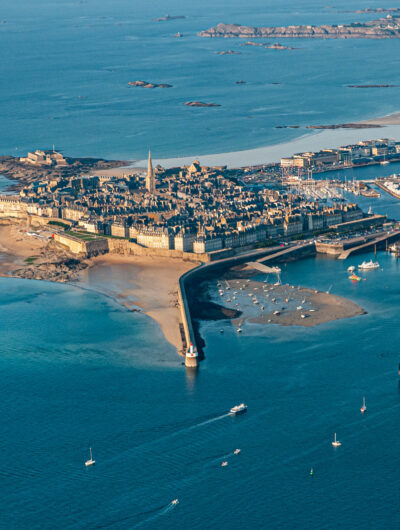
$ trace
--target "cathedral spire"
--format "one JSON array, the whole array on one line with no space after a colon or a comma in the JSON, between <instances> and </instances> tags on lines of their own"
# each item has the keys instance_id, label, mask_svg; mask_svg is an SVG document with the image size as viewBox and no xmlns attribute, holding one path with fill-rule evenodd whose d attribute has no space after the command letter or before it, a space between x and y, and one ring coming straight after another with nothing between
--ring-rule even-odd
<instances>
[{"instance_id":1,"label":"cathedral spire","mask_svg":"<svg viewBox=\"0 0 400 530\"><path fill-rule=\"evenodd\" d=\"M148 167L146 179L146 188L150 193L154 193L155 191L155 181L153 169L152 164L151 153L149 149L148 162Z\"/></svg>"}]
</instances>

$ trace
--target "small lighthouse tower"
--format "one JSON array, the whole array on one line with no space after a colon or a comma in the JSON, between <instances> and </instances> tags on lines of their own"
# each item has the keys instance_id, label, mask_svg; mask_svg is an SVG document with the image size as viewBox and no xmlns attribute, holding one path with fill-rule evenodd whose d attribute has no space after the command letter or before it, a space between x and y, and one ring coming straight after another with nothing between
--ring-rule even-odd
<instances>
[{"instance_id":1,"label":"small lighthouse tower","mask_svg":"<svg viewBox=\"0 0 400 530\"><path fill-rule=\"evenodd\" d=\"M191 368L197 368L198 366L198 354L194 347L192 343L191 343L189 347L189 349L186 353L185 360L185 366Z\"/></svg>"}]
</instances>

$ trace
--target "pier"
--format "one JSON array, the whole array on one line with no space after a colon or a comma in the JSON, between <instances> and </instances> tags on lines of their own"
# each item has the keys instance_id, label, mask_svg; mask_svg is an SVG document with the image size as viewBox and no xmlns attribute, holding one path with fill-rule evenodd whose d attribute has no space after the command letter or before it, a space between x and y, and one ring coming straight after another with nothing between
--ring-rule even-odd
<instances>
[{"instance_id":1,"label":"pier","mask_svg":"<svg viewBox=\"0 0 400 530\"><path fill-rule=\"evenodd\" d=\"M400 232L398 231L382 234L375 238L371 239L367 242L343 251L338 257L338 259L343 260L347 259L351 254L361 252L369 249L370 248L381 246L384 244L387 246L388 244L397 240L400 238Z\"/></svg>"}]
</instances>

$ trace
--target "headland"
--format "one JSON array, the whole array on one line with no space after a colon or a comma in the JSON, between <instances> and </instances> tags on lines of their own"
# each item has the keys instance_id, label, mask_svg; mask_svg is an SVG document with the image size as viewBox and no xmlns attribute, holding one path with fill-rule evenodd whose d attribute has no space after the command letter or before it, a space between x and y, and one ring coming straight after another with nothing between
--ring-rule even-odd
<instances>
[{"instance_id":1,"label":"headland","mask_svg":"<svg viewBox=\"0 0 400 530\"><path fill-rule=\"evenodd\" d=\"M82 282L113 297L129 310L140 308L160 324L169 342L183 353L191 342L195 342L200 354L202 342L198 322L203 319L229 319L234 323L246 313L246 308L212 299L206 283L217 278L240 280L239 273L249 279L255 275L254 270L237 269L253 261L297 259L316 252L315 242L306 240L325 234L329 237L364 230L376 230L386 222L386 217L366 214L354 203L342 200L336 189L338 182L321 181L325 188L315 184L310 188L310 179L298 180L294 191L289 165L324 169L335 161L349 164L349 156L359 161L359 156L395 156L400 143L379 140L320 153L302 153L295 158L282 160L276 165L230 169L225 166L202 166L199 161L169 170L158 165L154 170L150 154L146 176L134 170L121 176L73 175L43 175L43 167L62 171L66 159L59 153L34 152L16 162L17 173L21 164L31 164L30 180L21 180L18 194L0 197L0 244L5 256L0 271L4 275L61 282L74 281ZM304 297L309 294L310 313L303 315L300 323L290 307L281 308L271 316L272 309L253 318L269 323L310 326L360 313L360 309L325 295L300 291ZM312 194L321 191L337 200L330 205ZM194 318L194 335L188 331L188 322Z\"/></svg>"}]
</instances>

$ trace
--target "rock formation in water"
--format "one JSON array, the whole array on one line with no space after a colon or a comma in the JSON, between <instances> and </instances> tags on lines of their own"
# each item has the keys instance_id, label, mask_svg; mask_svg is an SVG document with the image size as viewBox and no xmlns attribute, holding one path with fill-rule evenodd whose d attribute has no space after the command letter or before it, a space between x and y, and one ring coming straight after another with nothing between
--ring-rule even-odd
<instances>
[{"instance_id":1,"label":"rock formation in water","mask_svg":"<svg viewBox=\"0 0 400 530\"><path fill-rule=\"evenodd\" d=\"M152 88L170 88L173 86L169 84L160 84L152 83L145 81L132 81L127 84L133 87Z\"/></svg>"},{"instance_id":2,"label":"rock formation in water","mask_svg":"<svg viewBox=\"0 0 400 530\"><path fill-rule=\"evenodd\" d=\"M310 38L333 39L345 39L358 38L377 39L400 38L400 18L389 15L387 17L367 22L338 25L324 25L318 26L306 25L274 27L255 27L236 24L227 24L221 23L214 27L207 30L201 31L198 35L202 37L219 37L258 38Z\"/></svg>"}]
</instances>

